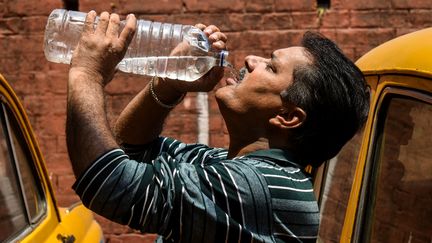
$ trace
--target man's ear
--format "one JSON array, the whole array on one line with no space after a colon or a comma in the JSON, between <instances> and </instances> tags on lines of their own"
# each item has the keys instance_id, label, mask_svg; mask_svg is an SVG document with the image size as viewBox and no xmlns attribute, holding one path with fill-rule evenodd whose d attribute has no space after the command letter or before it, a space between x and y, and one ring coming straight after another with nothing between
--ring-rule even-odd
<instances>
[{"instance_id":1,"label":"man's ear","mask_svg":"<svg viewBox=\"0 0 432 243\"><path fill-rule=\"evenodd\" d=\"M288 110L284 110L282 111L274 117L269 120L270 124L271 124L280 128L283 129L297 128L297 127L301 126L306 119L307 115L305 111L299 107L293 107L292 109Z\"/></svg>"}]
</instances>

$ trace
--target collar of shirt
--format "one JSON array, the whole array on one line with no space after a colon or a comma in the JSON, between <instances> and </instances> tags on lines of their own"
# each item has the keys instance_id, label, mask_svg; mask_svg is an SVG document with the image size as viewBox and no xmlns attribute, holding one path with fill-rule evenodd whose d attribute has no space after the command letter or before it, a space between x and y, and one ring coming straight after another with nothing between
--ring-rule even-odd
<instances>
[{"instance_id":1,"label":"collar of shirt","mask_svg":"<svg viewBox=\"0 0 432 243\"><path fill-rule=\"evenodd\" d=\"M283 167L287 167L287 166L299 168L303 170L305 168L298 163L294 161L296 161L292 154L285 150L279 149L268 149L266 150L260 150L252 152L244 156L245 157L263 158L267 160L269 160Z\"/></svg>"}]
</instances>

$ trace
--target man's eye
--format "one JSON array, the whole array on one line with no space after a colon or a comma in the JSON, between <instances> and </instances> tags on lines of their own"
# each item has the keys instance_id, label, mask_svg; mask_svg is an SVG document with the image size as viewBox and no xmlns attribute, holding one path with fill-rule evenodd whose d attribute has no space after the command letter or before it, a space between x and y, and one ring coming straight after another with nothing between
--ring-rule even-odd
<instances>
[{"instance_id":1,"label":"man's eye","mask_svg":"<svg viewBox=\"0 0 432 243\"><path fill-rule=\"evenodd\" d=\"M267 63L266 66L266 70L273 72L275 72L275 70L273 66L269 63Z\"/></svg>"}]
</instances>

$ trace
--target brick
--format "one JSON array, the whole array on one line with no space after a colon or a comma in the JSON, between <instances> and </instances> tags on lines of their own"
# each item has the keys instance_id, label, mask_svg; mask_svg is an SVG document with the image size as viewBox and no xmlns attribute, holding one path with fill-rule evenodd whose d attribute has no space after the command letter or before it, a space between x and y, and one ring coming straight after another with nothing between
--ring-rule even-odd
<instances>
[{"instance_id":1,"label":"brick","mask_svg":"<svg viewBox=\"0 0 432 243\"><path fill-rule=\"evenodd\" d=\"M221 30L226 31L243 31L251 28L258 29L263 29L269 26L265 24L265 23L263 19L264 18L262 14L231 14L227 16L226 20L227 24L219 26Z\"/></svg>"},{"instance_id":2,"label":"brick","mask_svg":"<svg viewBox=\"0 0 432 243\"><path fill-rule=\"evenodd\" d=\"M111 235L110 237L110 241L108 242L115 243L119 243L134 242L151 243L155 242L155 241L157 237L156 235L146 234L147 235L141 234L125 234L127 235L122 235L116 236L118 235Z\"/></svg>"},{"instance_id":3,"label":"brick","mask_svg":"<svg viewBox=\"0 0 432 243\"><path fill-rule=\"evenodd\" d=\"M204 14L188 13L184 13L184 14L156 15L148 15L140 16L141 19L145 19L154 21L170 23L174 23L188 25L194 25L198 23L202 23L207 25L211 23L213 24L213 18L210 16L214 16L213 14L207 14L209 13ZM221 16L222 15L216 13L215 16ZM220 19L217 17L215 17L216 20ZM208 20L211 19L211 21Z\"/></svg>"},{"instance_id":4,"label":"brick","mask_svg":"<svg viewBox=\"0 0 432 243\"><path fill-rule=\"evenodd\" d=\"M250 0L246 2L246 6L245 8L247 12L272 12L272 11L274 8L274 1L272 0Z\"/></svg>"},{"instance_id":5,"label":"brick","mask_svg":"<svg viewBox=\"0 0 432 243\"><path fill-rule=\"evenodd\" d=\"M65 135L60 135L56 137L56 149L55 151L56 153L67 154L66 137Z\"/></svg>"},{"instance_id":6,"label":"brick","mask_svg":"<svg viewBox=\"0 0 432 243\"><path fill-rule=\"evenodd\" d=\"M57 146L56 136L43 136L39 135L38 137L39 143L39 147L41 150L42 154L46 155L50 153L55 153L56 151L56 144Z\"/></svg>"},{"instance_id":7,"label":"brick","mask_svg":"<svg viewBox=\"0 0 432 243\"><path fill-rule=\"evenodd\" d=\"M293 15L290 13L273 13L271 14L267 14L263 16L262 24L262 28L259 29L270 30L291 29L294 27L293 22Z\"/></svg>"},{"instance_id":8,"label":"brick","mask_svg":"<svg viewBox=\"0 0 432 243\"><path fill-rule=\"evenodd\" d=\"M159 0L156 5L153 1L126 1L122 2L121 9L118 11L125 14L130 13L134 13L138 14L143 13L143 14L154 13L173 13L180 12L182 9L182 1L180 0Z\"/></svg>"},{"instance_id":9,"label":"brick","mask_svg":"<svg viewBox=\"0 0 432 243\"><path fill-rule=\"evenodd\" d=\"M301 30L284 30L286 31L281 31L277 32L278 35L274 38L274 42L272 47L268 48L270 50L270 54L264 56L270 56L271 52L272 52L277 49L288 48L286 47L296 46L300 45L305 31Z\"/></svg>"},{"instance_id":10,"label":"brick","mask_svg":"<svg viewBox=\"0 0 432 243\"><path fill-rule=\"evenodd\" d=\"M313 29L318 28L319 24L319 20L320 21L316 12L300 12L296 13L293 13L292 16L293 22L293 26L295 26L295 28L304 29Z\"/></svg>"},{"instance_id":11,"label":"brick","mask_svg":"<svg viewBox=\"0 0 432 243\"><path fill-rule=\"evenodd\" d=\"M348 47L354 47L357 45L365 45L373 47L377 46L389 40L394 38L394 30L390 28L380 29L345 29L347 30L342 29L337 31L336 42L341 45ZM353 40L357 40L354 43Z\"/></svg>"},{"instance_id":12,"label":"brick","mask_svg":"<svg viewBox=\"0 0 432 243\"><path fill-rule=\"evenodd\" d=\"M229 138L227 134L215 133L211 133L210 135L209 144L210 146L224 148L228 148L229 144Z\"/></svg>"},{"instance_id":13,"label":"brick","mask_svg":"<svg viewBox=\"0 0 432 243\"><path fill-rule=\"evenodd\" d=\"M410 10L409 21L412 26L416 26L418 28L424 27L424 28L428 27L432 25L432 10L412 10L411 12Z\"/></svg>"},{"instance_id":14,"label":"brick","mask_svg":"<svg viewBox=\"0 0 432 243\"><path fill-rule=\"evenodd\" d=\"M48 16L50 12L54 9L63 7L62 2L63 1L53 0L44 0L42 4L34 4L36 3L32 1L22 0L15 0L13 1L6 1L6 16L14 16L19 15L19 16L42 15L46 15Z\"/></svg>"},{"instance_id":15,"label":"brick","mask_svg":"<svg viewBox=\"0 0 432 243\"><path fill-rule=\"evenodd\" d=\"M45 94L47 95L41 96L32 95L24 97L23 102L24 106L29 115L43 115L47 114L60 115L66 115L66 96L57 96L49 94Z\"/></svg>"},{"instance_id":16,"label":"brick","mask_svg":"<svg viewBox=\"0 0 432 243\"><path fill-rule=\"evenodd\" d=\"M209 132L212 133L219 132L223 131L224 121L222 117L220 116L210 116L209 123Z\"/></svg>"},{"instance_id":17,"label":"brick","mask_svg":"<svg viewBox=\"0 0 432 243\"><path fill-rule=\"evenodd\" d=\"M45 92L57 95L65 95L67 91L68 70L63 72L49 72L51 71L37 73L35 77L37 83L38 81L40 86L44 85L45 87ZM68 66L62 65L63 66L67 67ZM43 89L42 86L41 89Z\"/></svg>"},{"instance_id":18,"label":"brick","mask_svg":"<svg viewBox=\"0 0 432 243\"><path fill-rule=\"evenodd\" d=\"M17 55L17 54L22 56L21 58L31 53L32 54L43 54L42 44L43 42L43 36L41 35L11 35L13 36L9 36L6 40L10 42L8 46L9 49L5 49L7 51L2 53L3 57L12 57Z\"/></svg>"},{"instance_id":19,"label":"brick","mask_svg":"<svg viewBox=\"0 0 432 243\"><path fill-rule=\"evenodd\" d=\"M65 119L63 116L48 115L40 117L36 120L35 129L38 130L42 131L41 135L45 135L49 136L52 135L63 134L65 129Z\"/></svg>"},{"instance_id":20,"label":"brick","mask_svg":"<svg viewBox=\"0 0 432 243\"><path fill-rule=\"evenodd\" d=\"M119 115L120 113L127 105L133 98L133 96L131 95L115 95L113 96L108 96L107 99L107 113L112 114Z\"/></svg>"},{"instance_id":21,"label":"brick","mask_svg":"<svg viewBox=\"0 0 432 243\"><path fill-rule=\"evenodd\" d=\"M79 11L84 12L90 12L88 11L92 10L96 11L99 14L104 11L107 11L111 13L116 13L121 12L121 9L120 0L100 1L84 0L80 0L79 3Z\"/></svg>"},{"instance_id":22,"label":"brick","mask_svg":"<svg viewBox=\"0 0 432 243\"><path fill-rule=\"evenodd\" d=\"M113 222L99 215L95 214L94 213L94 217L96 221L100 224L104 233L104 236L108 238L113 234L117 235L126 234L134 231L126 226Z\"/></svg>"},{"instance_id":23,"label":"brick","mask_svg":"<svg viewBox=\"0 0 432 243\"><path fill-rule=\"evenodd\" d=\"M349 26L350 25L350 21L349 12L346 10L326 10L319 21L320 27L327 28L345 28Z\"/></svg>"},{"instance_id":24,"label":"brick","mask_svg":"<svg viewBox=\"0 0 432 243\"><path fill-rule=\"evenodd\" d=\"M382 26L385 27L389 27L391 26L395 28L399 28L407 26L411 25L410 24L410 18L413 14L407 10L398 10L396 11L391 11L388 13L383 14L383 19Z\"/></svg>"},{"instance_id":25,"label":"brick","mask_svg":"<svg viewBox=\"0 0 432 243\"><path fill-rule=\"evenodd\" d=\"M46 21L46 17L36 16L32 16L30 17L11 17L3 19L0 19L0 33L6 34L8 35L22 33L43 33L45 28Z\"/></svg>"},{"instance_id":26,"label":"brick","mask_svg":"<svg viewBox=\"0 0 432 243\"><path fill-rule=\"evenodd\" d=\"M316 1L312 0L275 0L275 10L279 12L284 11L303 10L301 11L315 10L316 8Z\"/></svg>"},{"instance_id":27,"label":"brick","mask_svg":"<svg viewBox=\"0 0 432 243\"><path fill-rule=\"evenodd\" d=\"M383 15L382 17L382 12L378 10L372 10L368 11L352 11L350 20L351 22L351 27L359 27L368 28L379 27L383 25L382 23Z\"/></svg>"},{"instance_id":28,"label":"brick","mask_svg":"<svg viewBox=\"0 0 432 243\"><path fill-rule=\"evenodd\" d=\"M130 74L123 73L119 72L117 72L112 81L107 85L105 89L108 95L129 95L136 94L142 90L146 85L150 79L151 78L147 76Z\"/></svg>"},{"instance_id":29,"label":"brick","mask_svg":"<svg viewBox=\"0 0 432 243\"><path fill-rule=\"evenodd\" d=\"M285 48L294 45L298 45L303 35L304 31L294 30L285 30L281 31L251 31L243 32L238 35L230 35L230 36L238 46L231 47L236 49L239 48L243 50L253 50L257 49L266 50L273 50L281 48ZM254 40L252 41L243 41L245 40Z\"/></svg>"},{"instance_id":30,"label":"brick","mask_svg":"<svg viewBox=\"0 0 432 243\"><path fill-rule=\"evenodd\" d=\"M3 1L1 2L0 3L0 18L1 18L5 15L6 9L6 5Z\"/></svg>"},{"instance_id":31,"label":"brick","mask_svg":"<svg viewBox=\"0 0 432 243\"><path fill-rule=\"evenodd\" d=\"M178 18L174 18L171 22L186 24L193 25L193 26L199 23L206 25L214 25L218 27L222 32L234 31L240 28L238 24L236 24L236 20L232 15L221 13L209 13L195 14L189 13L179 16Z\"/></svg>"},{"instance_id":32,"label":"brick","mask_svg":"<svg viewBox=\"0 0 432 243\"><path fill-rule=\"evenodd\" d=\"M209 0L185 0L183 1L184 9L186 12L236 12L243 11L245 4L245 0L234 1L228 0L221 0L217 1Z\"/></svg>"},{"instance_id":33,"label":"brick","mask_svg":"<svg viewBox=\"0 0 432 243\"><path fill-rule=\"evenodd\" d=\"M396 32L395 37L401 36L407 34L420 30L422 28L412 28L407 27L403 28L400 28L396 29Z\"/></svg>"},{"instance_id":34,"label":"brick","mask_svg":"<svg viewBox=\"0 0 432 243\"><path fill-rule=\"evenodd\" d=\"M48 103L46 103L46 99L47 100L45 97L33 96L25 96L22 102L25 108L28 115L33 115L31 116L46 114L48 110Z\"/></svg>"},{"instance_id":35,"label":"brick","mask_svg":"<svg viewBox=\"0 0 432 243\"><path fill-rule=\"evenodd\" d=\"M53 151L49 151L44 153L45 161L46 166L49 172L49 174L59 175L72 173L72 167L67 154L65 153L54 153ZM43 140L41 140L40 143L43 143Z\"/></svg>"},{"instance_id":36,"label":"brick","mask_svg":"<svg viewBox=\"0 0 432 243\"><path fill-rule=\"evenodd\" d=\"M359 45L353 48L346 48L343 50L347 49L351 50L352 54L350 57L351 57L351 60L356 60L358 59L377 46L361 45Z\"/></svg>"},{"instance_id":37,"label":"brick","mask_svg":"<svg viewBox=\"0 0 432 243\"><path fill-rule=\"evenodd\" d=\"M197 143L198 141L198 134L194 134L178 133L180 134L176 134L175 137L179 139L179 140L184 142L187 143Z\"/></svg>"},{"instance_id":38,"label":"brick","mask_svg":"<svg viewBox=\"0 0 432 243\"><path fill-rule=\"evenodd\" d=\"M393 7L397 9L430 9L431 7L431 2L428 0L391 0Z\"/></svg>"},{"instance_id":39,"label":"brick","mask_svg":"<svg viewBox=\"0 0 432 243\"><path fill-rule=\"evenodd\" d=\"M334 9L368 9L372 10L381 9L391 9L392 5L391 0L359 0L355 1L347 0L335 0L331 2L331 8Z\"/></svg>"},{"instance_id":40,"label":"brick","mask_svg":"<svg viewBox=\"0 0 432 243\"><path fill-rule=\"evenodd\" d=\"M69 207L80 201L79 197L75 194L56 194L55 197L56 195L57 206L62 207Z\"/></svg>"},{"instance_id":41,"label":"brick","mask_svg":"<svg viewBox=\"0 0 432 243\"><path fill-rule=\"evenodd\" d=\"M57 188L58 188L56 192L59 194L67 194L71 195L75 194L74 190L72 189L72 185L75 183L76 179L74 175L72 174L66 174L64 175L58 175L58 183Z\"/></svg>"},{"instance_id":42,"label":"brick","mask_svg":"<svg viewBox=\"0 0 432 243\"><path fill-rule=\"evenodd\" d=\"M65 94L66 90L67 77L67 70L64 74L66 77L62 77L58 78L56 73L51 76L50 72L45 73L35 72L26 72L24 71L15 75L15 71L9 80L16 93L23 95L42 95L44 96L48 93L54 93ZM55 86L58 85L58 88Z\"/></svg>"}]
</instances>

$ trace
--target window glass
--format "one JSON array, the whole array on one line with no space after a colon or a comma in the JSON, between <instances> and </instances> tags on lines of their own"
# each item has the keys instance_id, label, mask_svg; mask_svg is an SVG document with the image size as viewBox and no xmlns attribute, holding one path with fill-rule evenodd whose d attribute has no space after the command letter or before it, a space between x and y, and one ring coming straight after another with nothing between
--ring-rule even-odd
<instances>
[{"instance_id":1,"label":"window glass","mask_svg":"<svg viewBox=\"0 0 432 243\"><path fill-rule=\"evenodd\" d=\"M1 113L1 103L0 106L0 113L1 119L0 126L0 242L2 242L8 238L24 229L27 225L27 223L24 204L22 199L16 171L14 164L11 160L12 156L5 131L5 121L3 113Z\"/></svg>"},{"instance_id":2,"label":"window glass","mask_svg":"<svg viewBox=\"0 0 432 243\"><path fill-rule=\"evenodd\" d=\"M15 119L14 118L12 113L7 109L9 124L10 133L12 141L13 147L15 151L16 160L18 164L25 197L29 214L32 223L38 220L38 219L44 212L45 206L45 202L42 195L43 195L40 185L41 183L39 178L34 167L34 163L30 153L29 148Z\"/></svg>"},{"instance_id":3,"label":"window glass","mask_svg":"<svg viewBox=\"0 0 432 243\"><path fill-rule=\"evenodd\" d=\"M40 180L36 169L27 143L18 122L8 108L0 103L0 116L1 120L0 135L0 242L13 239L14 237L32 224L37 222L46 210L46 204Z\"/></svg>"},{"instance_id":4,"label":"window glass","mask_svg":"<svg viewBox=\"0 0 432 243\"><path fill-rule=\"evenodd\" d=\"M368 231L365 241L370 242L424 242L430 243L432 239L432 137L432 105L420 101L398 97L394 97L388 101L388 109L384 121L379 128L381 133L376 144L374 159L371 163L374 167L371 191L368 197L370 200L367 204L368 211L365 224Z\"/></svg>"},{"instance_id":5,"label":"window glass","mask_svg":"<svg viewBox=\"0 0 432 243\"><path fill-rule=\"evenodd\" d=\"M336 157L327 162L327 168L325 169L322 183L320 205L320 221L319 238L321 242L329 242L334 243L338 242L341 234L346 210L348 203L350 192L360 148L363 131L360 131L347 143Z\"/></svg>"}]
</instances>

